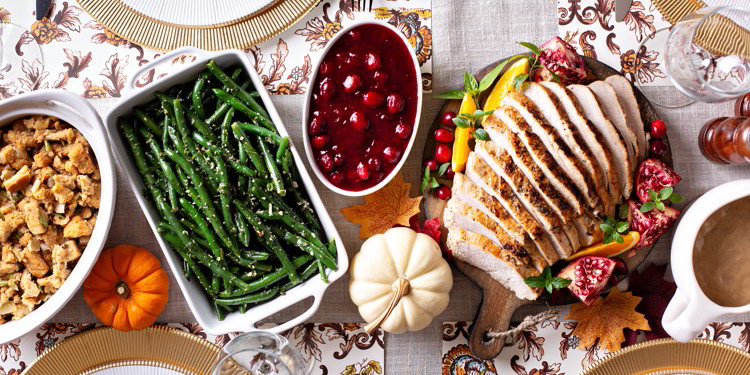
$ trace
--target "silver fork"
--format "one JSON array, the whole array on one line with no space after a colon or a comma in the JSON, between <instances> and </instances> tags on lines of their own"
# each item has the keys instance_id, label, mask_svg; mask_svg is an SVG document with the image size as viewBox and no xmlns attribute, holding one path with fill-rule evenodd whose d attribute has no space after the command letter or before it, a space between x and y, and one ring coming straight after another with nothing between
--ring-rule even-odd
<instances>
[{"instance_id":1,"label":"silver fork","mask_svg":"<svg viewBox=\"0 0 750 375\"><path fill-rule=\"evenodd\" d=\"M365 11L366 7L368 9L367 12L372 12L372 4L373 0L369 0L369 9L368 6L368 0L350 0L351 2L352 10L355 11Z\"/></svg>"}]
</instances>

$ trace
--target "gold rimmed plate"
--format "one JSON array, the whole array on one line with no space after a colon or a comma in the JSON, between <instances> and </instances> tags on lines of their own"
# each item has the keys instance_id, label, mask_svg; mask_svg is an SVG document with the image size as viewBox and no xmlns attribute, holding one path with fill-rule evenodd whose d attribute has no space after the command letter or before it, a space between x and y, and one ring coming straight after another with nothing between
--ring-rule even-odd
<instances>
[{"instance_id":1,"label":"gold rimmed plate","mask_svg":"<svg viewBox=\"0 0 750 375\"><path fill-rule=\"evenodd\" d=\"M661 339L637 344L626 348L598 361L579 375L739 375L750 374L750 354L738 348L729 345L706 339L696 339L686 343L680 343L671 339Z\"/></svg>"},{"instance_id":2,"label":"gold rimmed plate","mask_svg":"<svg viewBox=\"0 0 750 375\"><path fill-rule=\"evenodd\" d=\"M157 326L140 331L130 332L121 332L108 327L98 328L78 334L67 339L45 351L24 371L22 375L96 375L125 374L196 375L209 375L220 350L218 346L198 336L172 328Z\"/></svg>"}]
</instances>

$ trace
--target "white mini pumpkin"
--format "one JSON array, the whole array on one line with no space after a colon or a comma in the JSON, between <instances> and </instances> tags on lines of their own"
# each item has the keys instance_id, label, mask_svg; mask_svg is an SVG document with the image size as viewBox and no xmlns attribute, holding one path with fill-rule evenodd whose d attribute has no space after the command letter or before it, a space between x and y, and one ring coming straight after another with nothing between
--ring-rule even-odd
<instances>
[{"instance_id":1,"label":"white mini pumpkin","mask_svg":"<svg viewBox=\"0 0 750 375\"><path fill-rule=\"evenodd\" d=\"M364 243L359 252L353 258L350 268L350 279L349 290L351 299L358 307L360 314L368 324L366 328L370 333L379 326L388 332L399 333L424 329L439 314L446 308L453 282L450 266L442 257L439 245L430 237L407 228L392 228L385 233L373 236Z\"/></svg>"}]
</instances>

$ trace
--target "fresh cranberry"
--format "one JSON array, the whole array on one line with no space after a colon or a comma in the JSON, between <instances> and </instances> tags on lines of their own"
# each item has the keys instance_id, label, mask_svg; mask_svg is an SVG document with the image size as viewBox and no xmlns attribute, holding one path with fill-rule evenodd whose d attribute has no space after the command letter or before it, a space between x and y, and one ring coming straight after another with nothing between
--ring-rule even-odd
<instances>
[{"instance_id":1,"label":"fresh cranberry","mask_svg":"<svg viewBox=\"0 0 750 375\"><path fill-rule=\"evenodd\" d=\"M323 148L327 144L329 139L327 136L323 135L319 135L312 138L312 144L314 148L319 149Z\"/></svg>"},{"instance_id":2,"label":"fresh cranberry","mask_svg":"<svg viewBox=\"0 0 750 375\"><path fill-rule=\"evenodd\" d=\"M438 164L436 160L434 159L429 159L424 162L424 166L428 168L429 168L430 171L436 171L438 167Z\"/></svg>"},{"instance_id":3,"label":"fresh cranberry","mask_svg":"<svg viewBox=\"0 0 750 375\"><path fill-rule=\"evenodd\" d=\"M335 91L334 85L332 80L325 78L320 84L320 93L321 97L325 100L329 100L333 98Z\"/></svg>"},{"instance_id":4,"label":"fresh cranberry","mask_svg":"<svg viewBox=\"0 0 750 375\"><path fill-rule=\"evenodd\" d=\"M363 132L368 128L369 122L365 116L365 114L359 111L355 111L350 116L349 120L352 126L356 131Z\"/></svg>"},{"instance_id":5,"label":"fresh cranberry","mask_svg":"<svg viewBox=\"0 0 750 375\"><path fill-rule=\"evenodd\" d=\"M451 190L448 186L444 185L441 185L440 187L436 189L436 194L439 199L443 200L447 200L451 198L451 194L452 194Z\"/></svg>"},{"instance_id":6,"label":"fresh cranberry","mask_svg":"<svg viewBox=\"0 0 750 375\"><path fill-rule=\"evenodd\" d=\"M328 153L325 153L321 155L319 159L322 167L325 172L330 172L333 168L333 161L331 157Z\"/></svg>"},{"instance_id":7,"label":"fresh cranberry","mask_svg":"<svg viewBox=\"0 0 750 375\"><path fill-rule=\"evenodd\" d=\"M386 161L390 163L394 163L398 161L401 154L401 153L397 148L388 146L390 147L385 147L383 150L383 156Z\"/></svg>"},{"instance_id":8,"label":"fresh cranberry","mask_svg":"<svg viewBox=\"0 0 750 375\"><path fill-rule=\"evenodd\" d=\"M435 140L439 142L446 143L452 143L454 140L454 133L446 129L442 129L437 129L434 134Z\"/></svg>"},{"instance_id":9,"label":"fresh cranberry","mask_svg":"<svg viewBox=\"0 0 750 375\"><path fill-rule=\"evenodd\" d=\"M400 121L397 125L395 129L395 132L398 137L404 139L408 139L411 134L411 127L403 122L404 121Z\"/></svg>"},{"instance_id":10,"label":"fresh cranberry","mask_svg":"<svg viewBox=\"0 0 750 375\"><path fill-rule=\"evenodd\" d=\"M380 68L381 66L380 57L376 54L372 53L368 53L365 57L365 61L366 65L369 70L376 70Z\"/></svg>"},{"instance_id":11,"label":"fresh cranberry","mask_svg":"<svg viewBox=\"0 0 750 375\"><path fill-rule=\"evenodd\" d=\"M435 151L435 158L437 162L442 164L443 163L450 162L452 157L452 152L451 147L445 144L438 144Z\"/></svg>"},{"instance_id":12,"label":"fresh cranberry","mask_svg":"<svg viewBox=\"0 0 750 375\"><path fill-rule=\"evenodd\" d=\"M376 83L380 85L384 85L388 80L389 79L389 75L386 71L382 70L378 70L373 73L373 79Z\"/></svg>"},{"instance_id":13,"label":"fresh cranberry","mask_svg":"<svg viewBox=\"0 0 750 375\"><path fill-rule=\"evenodd\" d=\"M326 75L330 74L333 70L332 64L329 62L323 62L320 67L319 71L322 75Z\"/></svg>"},{"instance_id":14,"label":"fresh cranberry","mask_svg":"<svg viewBox=\"0 0 750 375\"><path fill-rule=\"evenodd\" d=\"M383 95L377 92L373 91L367 91L363 96L363 102L366 106L372 108L376 108L383 104L384 99Z\"/></svg>"},{"instance_id":15,"label":"fresh cranberry","mask_svg":"<svg viewBox=\"0 0 750 375\"><path fill-rule=\"evenodd\" d=\"M331 174L330 177L331 182L335 185L340 185L343 180L343 174L339 173L341 172L336 171Z\"/></svg>"},{"instance_id":16,"label":"fresh cranberry","mask_svg":"<svg viewBox=\"0 0 750 375\"><path fill-rule=\"evenodd\" d=\"M360 32L357 30L353 30L348 33L348 34L352 41L359 41L361 38Z\"/></svg>"},{"instance_id":17,"label":"fresh cranberry","mask_svg":"<svg viewBox=\"0 0 750 375\"><path fill-rule=\"evenodd\" d=\"M347 170L345 178L348 181L355 182L359 182L360 180L357 170L353 169L348 169L350 170Z\"/></svg>"},{"instance_id":18,"label":"fresh cranberry","mask_svg":"<svg viewBox=\"0 0 750 375\"><path fill-rule=\"evenodd\" d=\"M666 143L661 140L652 140L650 146L650 150L651 154L655 156L660 157L666 154L668 150L668 147Z\"/></svg>"},{"instance_id":19,"label":"fresh cranberry","mask_svg":"<svg viewBox=\"0 0 750 375\"><path fill-rule=\"evenodd\" d=\"M346 93L353 94L358 90L361 85L361 81L360 76L356 74L353 74L346 77L343 83L344 90Z\"/></svg>"},{"instance_id":20,"label":"fresh cranberry","mask_svg":"<svg viewBox=\"0 0 750 375\"><path fill-rule=\"evenodd\" d=\"M363 163L359 163L356 170L358 175L361 180L366 180L368 179L370 175L370 171L369 170Z\"/></svg>"},{"instance_id":21,"label":"fresh cranberry","mask_svg":"<svg viewBox=\"0 0 750 375\"><path fill-rule=\"evenodd\" d=\"M452 120L456 117L456 113L451 111L450 111L443 113L442 120L442 124L445 126L454 127L455 125Z\"/></svg>"},{"instance_id":22,"label":"fresh cranberry","mask_svg":"<svg viewBox=\"0 0 750 375\"><path fill-rule=\"evenodd\" d=\"M404 97L397 93L393 93L388 95L386 100L387 102L387 107L388 113L394 115L399 113L403 110L404 106Z\"/></svg>"},{"instance_id":23,"label":"fresh cranberry","mask_svg":"<svg viewBox=\"0 0 750 375\"><path fill-rule=\"evenodd\" d=\"M310 135L315 136L320 134L323 130L323 128L325 124L325 120L319 117L315 117L311 122L309 127L309 131Z\"/></svg>"},{"instance_id":24,"label":"fresh cranberry","mask_svg":"<svg viewBox=\"0 0 750 375\"><path fill-rule=\"evenodd\" d=\"M340 153L336 153L334 156L333 160L335 165L337 166L341 166L344 163L345 159L344 155L343 155Z\"/></svg>"},{"instance_id":25,"label":"fresh cranberry","mask_svg":"<svg viewBox=\"0 0 750 375\"><path fill-rule=\"evenodd\" d=\"M664 121L660 120L654 120L651 125L651 134L652 138L660 139L662 138L666 135L667 131L667 127Z\"/></svg>"},{"instance_id":26,"label":"fresh cranberry","mask_svg":"<svg viewBox=\"0 0 750 375\"><path fill-rule=\"evenodd\" d=\"M447 179L451 179L452 180L455 174L455 173L451 167L448 167L444 173L443 177Z\"/></svg>"},{"instance_id":27,"label":"fresh cranberry","mask_svg":"<svg viewBox=\"0 0 750 375\"><path fill-rule=\"evenodd\" d=\"M380 159L379 159L375 157L372 157L367 160L367 165L370 170L375 171L379 171L381 167L382 163L381 163Z\"/></svg>"}]
</instances>

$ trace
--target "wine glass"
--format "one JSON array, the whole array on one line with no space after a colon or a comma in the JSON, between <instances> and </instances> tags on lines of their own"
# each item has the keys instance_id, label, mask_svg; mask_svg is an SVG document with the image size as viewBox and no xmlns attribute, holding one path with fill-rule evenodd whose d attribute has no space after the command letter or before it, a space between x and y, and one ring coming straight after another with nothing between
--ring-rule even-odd
<instances>
[{"instance_id":1,"label":"wine glass","mask_svg":"<svg viewBox=\"0 0 750 375\"><path fill-rule=\"evenodd\" d=\"M212 375L308 375L316 361L305 362L296 349L292 347L286 338L277 334L260 331L243 334L235 338L223 347L214 366Z\"/></svg>"},{"instance_id":2,"label":"wine glass","mask_svg":"<svg viewBox=\"0 0 750 375\"><path fill-rule=\"evenodd\" d=\"M16 94L20 87L20 83L19 79L24 79L28 80L27 74L23 69L30 70L32 65L43 66L44 62L42 51L36 40L26 28L10 22L2 22L0 19L0 99ZM25 41L21 48L18 42L22 39Z\"/></svg>"}]
</instances>

